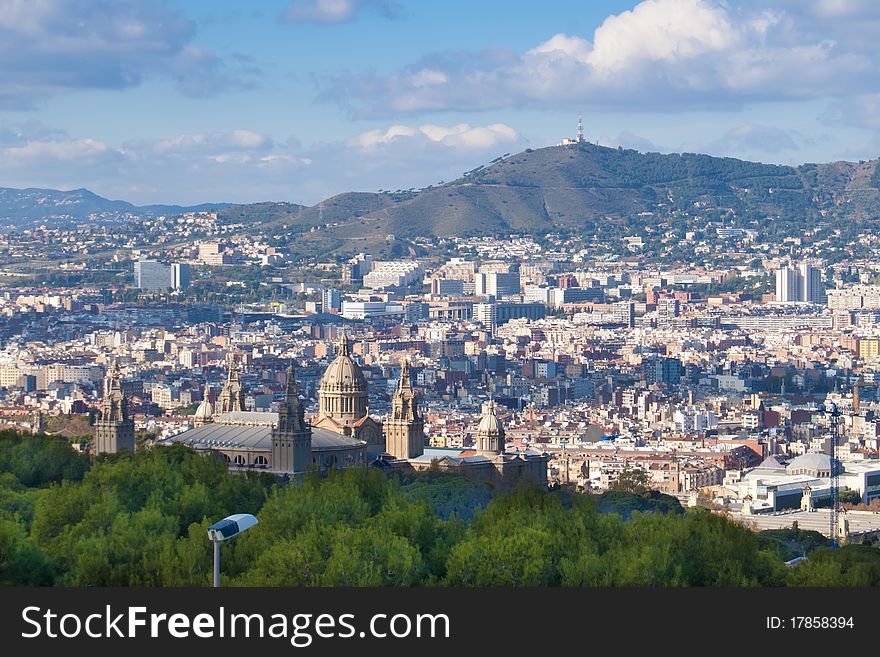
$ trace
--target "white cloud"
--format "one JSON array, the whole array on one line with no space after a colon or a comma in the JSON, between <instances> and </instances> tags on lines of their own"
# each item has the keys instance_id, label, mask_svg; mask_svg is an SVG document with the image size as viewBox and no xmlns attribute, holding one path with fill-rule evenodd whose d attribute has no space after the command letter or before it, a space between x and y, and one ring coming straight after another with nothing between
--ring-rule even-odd
<instances>
[{"instance_id":1,"label":"white cloud","mask_svg":"<svg viewBox=\"0 0 880 657\"><path fill-rule=\"evenodd\" d=\"M255 71L230 70L220 58L191 44L197 30L195 24L156 0L0 0L0 108L29 109L43 99L65 92L83 89L122 89L134 86L151 77L168 77L177 81L181 93L196 96L213 95L232 87L247 86Z\"/></svg>"},{"instance_id":2,"label":"white cloud","mask_svg":"<svg viewBox=\"0 0 880 657\"><path fill-rule=\"evenodd\" d=\"M147 150L157 154L204 154L215 156L234 151L259 150L265 150L271 148L273 144L272 140L267 136L247 129L238 129L227 133L206 133L184 134L164 139L133 142L126 145L126 149L130 152L141 152Z\"/></svg>"},{"instance_id":3,"label":"white cloud","mask_svg":"<svg viewBox=\"0 0 880 657\"><path fill-rule=\"evenodd\" d=\"M410 77L410 83L416 88L442 84L448 81L448 76L441 71L426 68L419 71L411 76Z\"/></svg>"},{"instance_id":4,"label":"white cloud","mask_svg":"<svg viewBox=\"0 0 880 657\"><path fill-rule=\"evenodd\" d=\"M592 46L588 40L559 33L527 52L526 56L537 56L560 60L572 59L588 65L592 51Z\"/></svg>"},{"instance_id":5,"label":"white cloud","mask_svg":"<svg viewBox=\"0 0 880 657\"><path fill-rule=\"evenodd\" d=\"M665 111L688 109L730 109L746 103L846 95L880 84L880 49L876 37L880 12L865 5L819 3L800 5L790 0L777 0L775 8L754 0L731 4L717 0L645 0L631 10L607 17L590 37L559 33L518 55L500 56L493 52L458 54L434 54L390 76L344 74L325 83L320 98L347 106L354 116L379 117L447 110L481 110L508 107L577 107L592 110Z\"/></svg>"},{"instance_id":6,"label":"white cloud","mask_svg":"<svg viewBox=\"0 0 880 657\"><path fill-rule=\"evenodd\" d=\"M645 0L632 10L609 16L595 32L592 50L582 58L597 74L605 76L626 74L645 63L672 63L730 49L742 42L741 28L734 25L725 10L701 0Z\"/></svg>"},{"instance_id":7,"label":"white cloud","mask_svg":"<svg viewBox=\"0 0 880 657\"><path fill-rule=\"evenodd\" d=\"M381 188L418 187L457 177L479 163L486 163L505 151L518 150L526 143L512 127L502 124L474 126L464 123L449 126L429 124L416 127L400 124L363 132L336 142L304 145L294 138L277 140L247 127L221 133L197 133L176 135L161 139L131 141L118 146L87 138L75 138L40 127L29 132L13 125L0 131L0 179L6 187L86 187L101 195L141 203L196 203L200 202L282 200L311 203L342 192L355 190L372 191Z\"/></svg>"},{"instance_id":8,"label":"white cloud","mask_svg":"<svg viewBox=\"0 0 880 657\"><path fill-rule=\"evenodd\" d=\"M507 143L513 143L521 138L513 128L504 124L495 124L473 127L466 123L456 125L444 126L429 124L418 127L396 124L384 130L379 129L363 132L349 139L347 143L364 151L374 150L382 146L408 139L439 144L452 149L465 150L481 150Z\"/></svg>"},{"instance_id":9,"label":"white cloud","mask_svg":"<svg viewBox=\"0 0 880 657\"><path fill-rule=\"evenodd\" d=\"M103 142L91 139L81 139L66 141L41 141L29 142L25 145L9 147L3 150L4 157L18 166L43 162L48 159L62 162L79 161L93 161L95 156L99 156L107 152L108 148Z\"/></svg>"},{"instance_id":10,"label":"white cloud","mask_svg":"<svg viewBox=\"0 0 880 657\"><path fill-rule=\"evenodd\" d=\"M295 0L285 10L279 19L284 22L329 23L342 23L352 21L364 10L371 10L389 19L397 18L401 12L397 4L391 0Z\"/></svg>"}]
</instances>

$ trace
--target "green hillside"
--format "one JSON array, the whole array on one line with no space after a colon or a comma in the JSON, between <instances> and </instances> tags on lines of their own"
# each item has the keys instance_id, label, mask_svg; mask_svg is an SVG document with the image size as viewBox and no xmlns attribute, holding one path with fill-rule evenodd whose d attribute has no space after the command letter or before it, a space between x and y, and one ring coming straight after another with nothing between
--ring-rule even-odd
<instances>
[{"instance_id":1,"label":"green hillside","mask_svg":"<svg viewBox=\"0 0 880 657\"><path fill-rule=\"evenodd\" d=\"M772 236L801 233L804 228L824 222L845 220L856 226L880 217L880 178L876 160L858 163L805 164L798 167L765 164L691 153L677 154L642 153L627 149L614 149L586 143L524 151L485 167L479 167L453 182L408 194L370 193L341 194L310 208L298 208L283 219L302 226L324 226L307 238L357 248L393 236L402 241L424 236L459 236L504 234L523 231L535 234L561 230L581 235L612 234L667 222L671 227L703 226L709 221L723 221L728 225L762 229ZM251 205L224 210L246 216Z\"/></svg>"},{"instance_id":2,"label":"green hillside","mask_svg":"<svg viewBox=\"0 0 880 657\"><path fill-rule=\"evenodd\" d=\"M0 586L209 586L211 579L211 549L206 527L230 513L254 513L261 524L224 545L224 585L269 586L871 586L880 585L880 549L866 545L849 545L837 550L825 549L821 537L798 531L755 533L730 519L702 509L682 509L675 499L664 495L614 492L596 496L561 490L520 489L506 494L458 476L435 472L391 479L378 469L365 467L332 472L326 479L313 474L300 485L279 484L268 474L232 474L223 463L181 446L90 458L74 452L62 438L0 432ZM792 553L809 557L794 570L783 566Z\"/></svg>"}]
</instances>

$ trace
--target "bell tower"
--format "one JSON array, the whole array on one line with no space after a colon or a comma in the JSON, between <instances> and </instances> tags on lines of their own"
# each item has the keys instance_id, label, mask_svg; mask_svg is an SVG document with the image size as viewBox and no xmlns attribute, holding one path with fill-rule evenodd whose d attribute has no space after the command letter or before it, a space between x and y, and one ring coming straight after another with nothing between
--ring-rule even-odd
<instances>
[{"instance_id":1,"label":"bell tower","mask_svg":"<svg viewBox=\"0 0 880 657\"><path fill-rule=\"evenodd\" d=\"M292 364L287 367L285 396L279 409L277 425L272 429L272 467L273 471L293 474L303 472L311 466L311 426L305 420L303 406L298 396L294 368Z\"/></svg>"},{"instance_id":2,"label":"bell tower","mask_svg":"<svg viewBox=\"0 0 880 657\"><path fill-rule=\"evenodd\" d=\"M230 359L227 379L217 400L216 407L214 411L219 414L245 410L245 404L244 391L240 380L238 360L234 354Z\"/></svg>"},{"instance_id":3,"label":"bell tower","mask_svg":"<svg viewBox=\"0 0 880 657\"><path fill-rule=\"evenodd\" d=\"M412 387L409 363L405 360L402 366L397 390L393 396L391 414L384 423L386 448L387 452L396 458L403 459L413 458L422 455L424 451L424 421L419 413L416 394Z\"/></svg>"},{"instance_id":4,"label":"bell tower","mask_svg":"<svg viewBox=\"0 0 880 657\"><path fill-rule=\"evenodd\" d=\"M118 362L114 362L111 372L105 381L105 390L102 413L96 422L95 445L95 454L114 453L120 451L134 451L135 447L134 430L134 421L128 417L127 399L122 390Z\"/></svg>"}]
</instances>

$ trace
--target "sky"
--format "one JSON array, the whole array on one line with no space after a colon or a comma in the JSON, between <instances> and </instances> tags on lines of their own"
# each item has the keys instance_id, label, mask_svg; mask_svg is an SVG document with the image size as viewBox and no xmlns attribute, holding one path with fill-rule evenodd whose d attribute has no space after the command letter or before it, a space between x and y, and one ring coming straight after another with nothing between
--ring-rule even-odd
<instances>
[{"instance_id":1,"label":"sky","mask_svg":"<svg viewBox=\"0 0 880 657\"><path fill-rule=\"evenodd\" d=\"M417 188L452 179L503 154L552 145L574 135L580 114L588 141L646 151L693 152L786 164L880 157L880 3L875 0L646 0L642 1L353 0L0 0L0 187L87 188L100 195L141 204L172 203L287 201L311 205L341 192Z\"/></svg>"}]
</instances>

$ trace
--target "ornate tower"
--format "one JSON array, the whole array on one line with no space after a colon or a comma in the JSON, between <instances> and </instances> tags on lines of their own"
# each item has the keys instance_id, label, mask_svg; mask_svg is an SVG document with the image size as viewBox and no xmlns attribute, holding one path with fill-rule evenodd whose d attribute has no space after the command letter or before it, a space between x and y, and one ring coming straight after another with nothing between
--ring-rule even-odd
<instances>
[{"instance_id":1,"label":"ornate tower","mask_svg":"<svg viewBox=\"0 0 880 657\"><path fill-rule=\"evenodd\" d=\"M337 347L339 354L326 370L320 385L320 395L319 418L331 418L336 425L349 429L367 415L367 383L362 371L356 362L351 358L348 337L344 332Z\"/></svg>"},{"instance_id":2,"label":"ornate tower","mask_svg":"<svg viewBox=\"0 0 880 657\"><path fill-rule=\"evenodd\" d=\"M303 407L297 393L294 368L292 364L287 369L286 387L284 399L279 409L277 425L272 429L272 467L275 472L296 473L305 471L311 464L311 427L305 420Z\"/></svg>"},{"instance_id":3,"label":"ornate tower","mask_svg":"<svg viewBox=\"0 0 880 657\"><path fill-rule=\"evenodd\" d=\"M134 451L135 447L134 432L134 421L128 417L127 400L122 390L118 362L115 362L110 374L105 381L105 392L102 412L96 423L95 444L95 453L115 453L119 451Z\"/></svg>"},{"instance_id":4,"label":"ornate tower","mask_svg":"<svg viewBox=\"0 0 880 657\"><path fill-rule=\"evenodd\" d=\"M244 392L239 378L238 361L236 357L232 356L229 366L227 380L217 400L215 411L219 414L245 410Z\"/></svg>"},{"instance_id":5,"label":"ornate tower","mask_svg":"<svg viewBox=\"0 0 880 657\"><path fill-rule=\"evenodd\" d=\"M392 410L390 415L384 423L385 439L387 452L396 458L401 459L413 458L422 455L424 451L424 422L418 411L417 398L411 384L409 364L405 359L402 366L397 390L392 398Z\"/></svg>"},{"instance_id":6,"label":"ornate tower","mask_svg":"<svg viewBox=\"0 0 880 657\"><path fill-rule=\"evenodd\" d=\"M476 434L476 448L479 453L488 456L496 456L504 453L505 443L505 432L502 424L496 413L497 409L495 402L491 400L483 404L482 411L482 416Z\"/></svg>"}]
</instances>

